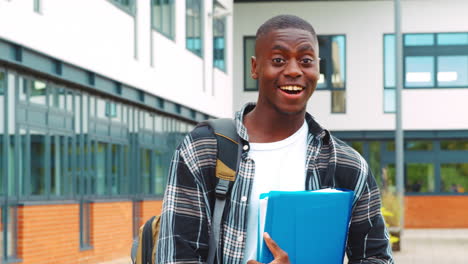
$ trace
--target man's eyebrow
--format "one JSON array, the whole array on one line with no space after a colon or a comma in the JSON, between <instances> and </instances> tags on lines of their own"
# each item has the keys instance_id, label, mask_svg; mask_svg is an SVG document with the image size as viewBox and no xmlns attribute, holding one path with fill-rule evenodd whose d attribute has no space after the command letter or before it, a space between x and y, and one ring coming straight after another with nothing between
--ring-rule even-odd
<instances>
[{"instance_id":1,"label":"man's eyebrow","mask_svg":"<svg viewBox=\"0 0 468 264\"><path fill-rule=\"evenodd\" d=\"M316 52L316 51L313 47L312 45L306 44L308 45L304 45L300 47L299 47L298 51L301 52L307 51L311 51Z\"/></svg>"}]
</instances>

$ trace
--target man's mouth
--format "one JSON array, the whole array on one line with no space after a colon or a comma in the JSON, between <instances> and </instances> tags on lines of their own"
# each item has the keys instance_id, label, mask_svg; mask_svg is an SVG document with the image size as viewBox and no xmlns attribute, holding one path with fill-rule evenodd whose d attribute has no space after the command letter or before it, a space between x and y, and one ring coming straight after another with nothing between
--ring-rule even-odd
<instances>
[{"instance_id":1,"label":"man's mouth","mask_svg":"<svg viewBox=\"0 0 468 264\"><path fill-rule=\"evenodd\" d=\"M285 85L283 86L279 86L279 90L280 89L284 92L288 94L297 94L303 91L304 89L304 87L297 85Z\"/></svg>"}]
</instances>

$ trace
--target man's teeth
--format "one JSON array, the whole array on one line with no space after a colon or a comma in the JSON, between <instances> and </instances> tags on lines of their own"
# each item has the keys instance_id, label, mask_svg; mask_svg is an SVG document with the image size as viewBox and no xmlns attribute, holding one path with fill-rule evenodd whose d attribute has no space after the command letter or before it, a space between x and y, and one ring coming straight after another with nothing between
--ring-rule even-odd
<instances>
[{"instance_id":1,"label":"man's teeth","mask_svg":"<svg viewBox=\"0 0 468 264\"><path fill-rule=\"evenodd\" d=\"M281 90L292 91L299 91L303 90L303 87L299 86L281 86L280 88Z\"/></svg>"}]
</instances>

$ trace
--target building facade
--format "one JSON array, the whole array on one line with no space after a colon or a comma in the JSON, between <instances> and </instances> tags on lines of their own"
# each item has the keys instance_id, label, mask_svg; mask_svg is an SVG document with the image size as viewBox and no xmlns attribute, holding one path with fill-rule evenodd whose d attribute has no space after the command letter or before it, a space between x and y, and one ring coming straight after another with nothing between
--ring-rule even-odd
<instances>
[{"instance_id":1,"label":"building facade","mask_svg":"<svg viewBox=\"0 0 468 264\"><path fill-rule=\"evenodd\" d=\"M250 78L250 57L254 55L255 30L267 19L277 14L295 14L309 21L317 32L320 49L320 78L318 86L309 103L308 110L321 124L336 136L349 143L365 157L377 181L382 187L395 188L395 147L394 143L395 115L395 49L393 1L260 1L236 0L234 6L234 55L234 88L234 109L238 109L245 101L256 101L258 93L257 83ZM404 82L402 110L405 145L405 226L411 228L468 227L468 117L468 26L464 10L468 8L467 1L415 1L402 1L402 14Z\"/></svg>"},{"instance_id":2,"label":"building facade","mask_svg":"<svg viewBox=\"0 0 468 264\"><path fill-rule=\"evenodd\" d=\"M200 121L215 117L227 117L232 115L232 46L232 1L188 0L184 1L156 0L46 1L42 0L20 1L0 0L0 186L1 220L0 253L3 263L97 263L128 256L132 240L143 222L159 212L172 152L186 134Z\"/></svg>"}]
</instances>

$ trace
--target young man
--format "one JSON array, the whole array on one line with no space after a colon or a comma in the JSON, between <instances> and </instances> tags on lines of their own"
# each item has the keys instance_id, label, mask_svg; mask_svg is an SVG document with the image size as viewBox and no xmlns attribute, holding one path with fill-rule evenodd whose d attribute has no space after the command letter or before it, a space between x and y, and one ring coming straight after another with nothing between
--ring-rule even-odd
<instances>
[{"instance_id":1,"label":"young man","mask_svg":"<svg viewBox=\"0 0 468 264\"><path fill-rule=\"evenodd\" d=\"M319 77L319 49L315 31L309 23L296 16L282 15L267 20L257 31L255 55L252 59L252 78L257 79L259 84L259 96L256 104L249 103L236 115L235 122L243 147L239 170L227 201L221 234L222 263L259 263L254 260L256 253L258 194L272 190L312 190L328 187L345 188L354 190L353 210L346 250L350 263L393 263L388 235L380 211L380 195L374 179L365 161L358 153L324 129L305 111L308 100L316 88ZM207 261L209 234L211 227L211 219L215 200L214 191L217 181L214 175L216 163L216 141L214 137L200 136L206 127L200 127L191 132L175 152L170 172L163 208L161 229L157 253L158 263L202 263ZM265 233L265 241L276 259L271 263L289 263L287 254Z\"/></svg>"}]
</instances>

